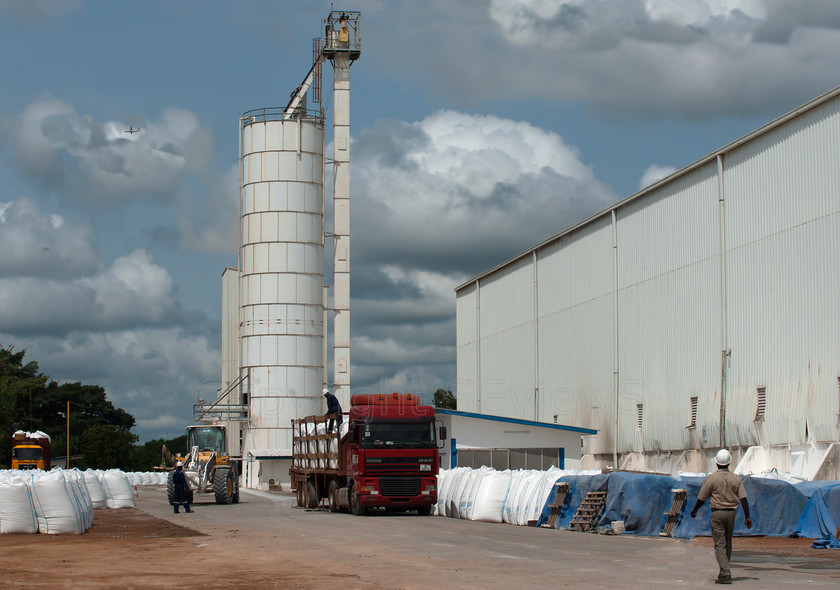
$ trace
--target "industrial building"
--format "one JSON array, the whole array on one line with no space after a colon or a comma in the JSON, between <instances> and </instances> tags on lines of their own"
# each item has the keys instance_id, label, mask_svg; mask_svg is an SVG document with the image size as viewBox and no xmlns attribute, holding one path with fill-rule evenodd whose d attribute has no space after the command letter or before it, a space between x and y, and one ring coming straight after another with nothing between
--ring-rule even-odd
<instances>
[{"instance_id":1,"label":"industrial building","mask_svg":"<svg viewBox=\"0 0 840 590\"><path fill-rule=\"evenodd\" d=\"M740 474L774 469L802 479L840 479L840 173L840 87L816 99L457 287L457 410L584 427L599 431L586 438L582 466L670 472L706 472L718 447L731 448Z\"/></svg>"}]
</instances>

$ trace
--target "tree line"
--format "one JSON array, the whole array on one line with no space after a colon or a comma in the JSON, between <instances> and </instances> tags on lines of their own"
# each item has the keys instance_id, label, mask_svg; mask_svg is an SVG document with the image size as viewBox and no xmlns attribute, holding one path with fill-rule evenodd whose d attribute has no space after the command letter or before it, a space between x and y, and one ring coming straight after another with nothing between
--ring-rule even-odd
<instances>
[{"instance_id":1,"label":"tree line","mask_svg":"<svg viewBox=\"0 0 840 590\"><path fill-rule=\"evenodd\" d=\"M13 346L7 347L0 345L0 435L6 439L0 443L0 468L11 467L12 434L17 430L30 431L41 430L51 437L52 457L64 457L67 453L68 422L67 411L69 401L69 447L70 467L102 469L118 468L127 471L147 471L161 463L161 446L165 443L168 449L181 450L186 446L185 435L171 440L157 439L138 445L139 437L131 431L135 424L135 418L123 409L115 407L107 398L105 390L101 386L83 384L79 382L59 384L41 372L36 361L25 362L25 350L15 351ZM64 461L53 464L64 468Z\"/></svg>"}]
</instances>

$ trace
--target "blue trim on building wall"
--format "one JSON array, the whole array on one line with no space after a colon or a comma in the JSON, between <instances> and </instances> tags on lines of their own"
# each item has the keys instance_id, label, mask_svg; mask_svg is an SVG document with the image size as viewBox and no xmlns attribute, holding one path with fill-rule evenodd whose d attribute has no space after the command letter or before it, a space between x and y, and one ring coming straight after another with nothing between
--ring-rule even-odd
<instances>
[{"instance_id":1,"label":"blue trim on building wall","mask_svg":"<svg viewBox=\"0 0 840 590\"><path fill-rule=\"evenodd\" d=\"M457 468L457 453L456 440L454 437L449 440L451 440L450 457L451 455L450 464L450 468Z\"/></svg>"},{"instance_id":2,"label":"blue trim on building wall","mask_svg":"<svg viewBox=\"0 0 840 590\"><path fill-rule=\"evenodd\" d=\"M559 460L558 459L560 469L565 469L565 448L558 448L558 452Z\"/></svg>"},{"instance_id":3,"label":"blue trim on building wall","mask_svg":"<svg viewBox=\"0 0 840 590\"><path fill-rule=\"evenodd\" d=\"M577 432L590 435L595 435L599 431L591 429L555 424L497 416L454 410L435 408L435 413L438 414L458 416L502 422L521 425L557 429L567 431Z\"/></svg>"}]
</instances>

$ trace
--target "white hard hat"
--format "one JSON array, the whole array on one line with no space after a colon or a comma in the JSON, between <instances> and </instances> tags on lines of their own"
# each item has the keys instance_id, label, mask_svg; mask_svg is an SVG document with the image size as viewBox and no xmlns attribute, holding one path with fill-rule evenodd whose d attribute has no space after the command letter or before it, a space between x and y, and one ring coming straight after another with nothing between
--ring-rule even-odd
<instances>
[{"instance_id":1,"label":"white hard hat","mask_svg":"<svg viewBox=\"0 0 840 590\"><path fill-rule=\"evenodd\" d=\"M183 466L183 462L182 461L178 461L176 464L176 467L181 467Z\"/></svg>"},{"instance_id":2,"label":"white hard hat","mask_svg":"<svg viewBox=\"0 0 840 590\"><path fill-rule=\"evenodd\" d=\"M722 466L726 466L730 465L731 461L731 455L729 451L725 449L720 449L716 455L715 460L717 465Z\"/></svg>"},{"instance_id":3,"label":"white hard hat","mask_svg":"<svg viewBox=\"0 0 840 590\"><path fill-rule=\"evenodd\" d=\"M329 389L325 388L326 389L323 389L322 393L323 395L327 395L329 393Z\"/></svg>"}]
</instances>

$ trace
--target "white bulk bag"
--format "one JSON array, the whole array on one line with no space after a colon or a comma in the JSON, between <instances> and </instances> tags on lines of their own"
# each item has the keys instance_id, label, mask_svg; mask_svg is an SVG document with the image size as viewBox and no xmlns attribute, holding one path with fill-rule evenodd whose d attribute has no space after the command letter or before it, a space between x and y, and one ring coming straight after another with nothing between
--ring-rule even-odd
<instances>
[{"instance_id":1,"label":"white bulk bag","mask_svg":"<svg viewBox=\"0 0 840 590\"><path fill-rule=\"evenodd\" d=\"M82 534L84 530L84 525L77 501L67 484L61 470L54 470L48 473L34 477L31 490L33 502L38 520L38 528L40 533L53 534Z\"/></svg>"},{"instance_id":2,"label":"white bulk bag","mask_svg":"<svg viewBox=\"0 0 840 590\"><path fill-rule=\"evenodd\" d=\"M437 483L436 487L437 491L437 502L434 510L434 514L437 515L445 516L445 511L443 506L446 492L448 488L448 481L452 481L447 475L451 470L440 469L437 476Z\"/></svg>"},{"instance_id":3,"label":"white bulk bag","mask_svg":"<svg viewBox=\"0 0 840 590\"><path fill-rule=\"evenodd\" d=\"M125 474L122 470L112 469L106 471L101 478L102 483L106 493L106 501L107 507L114 509L135 507L133 492L133 488Z\"/></svg>"},{"instance_id":4,"label":"white bulk bag","mask_svg":"<svg viewBox=\"0 0 840 590\"><path fill-rule=\"evenodd\" d=\"M4 477L0 479L0 534L13 533L38 533L38 521L32 501L30 489L24 478Z\"/></svg>"},{"instance_id":5,"label":"white bulk bag","mask_svg":"<svg viewBox=\"0 0 840 590\"><path fill-rule=\"evenodd\" d=\"M107 507L106 498L106 494L98 475L95 471L89 469L84 472L84 482L89 493L92 505L94 509L103 509Z\"/></svg>"},{"instance_id":6,"label":"white bulk bag","mask_svg":"<svg viewBox=\"0 0 840 590\"><path fill-rule=\"evenodd\" d=\"M512 478L510 469L502 472L494 471L487 474L482 478L480 486L476 493L473 506L472 520L501 523L505 505Z\"/></svg>"}]
</instances>

